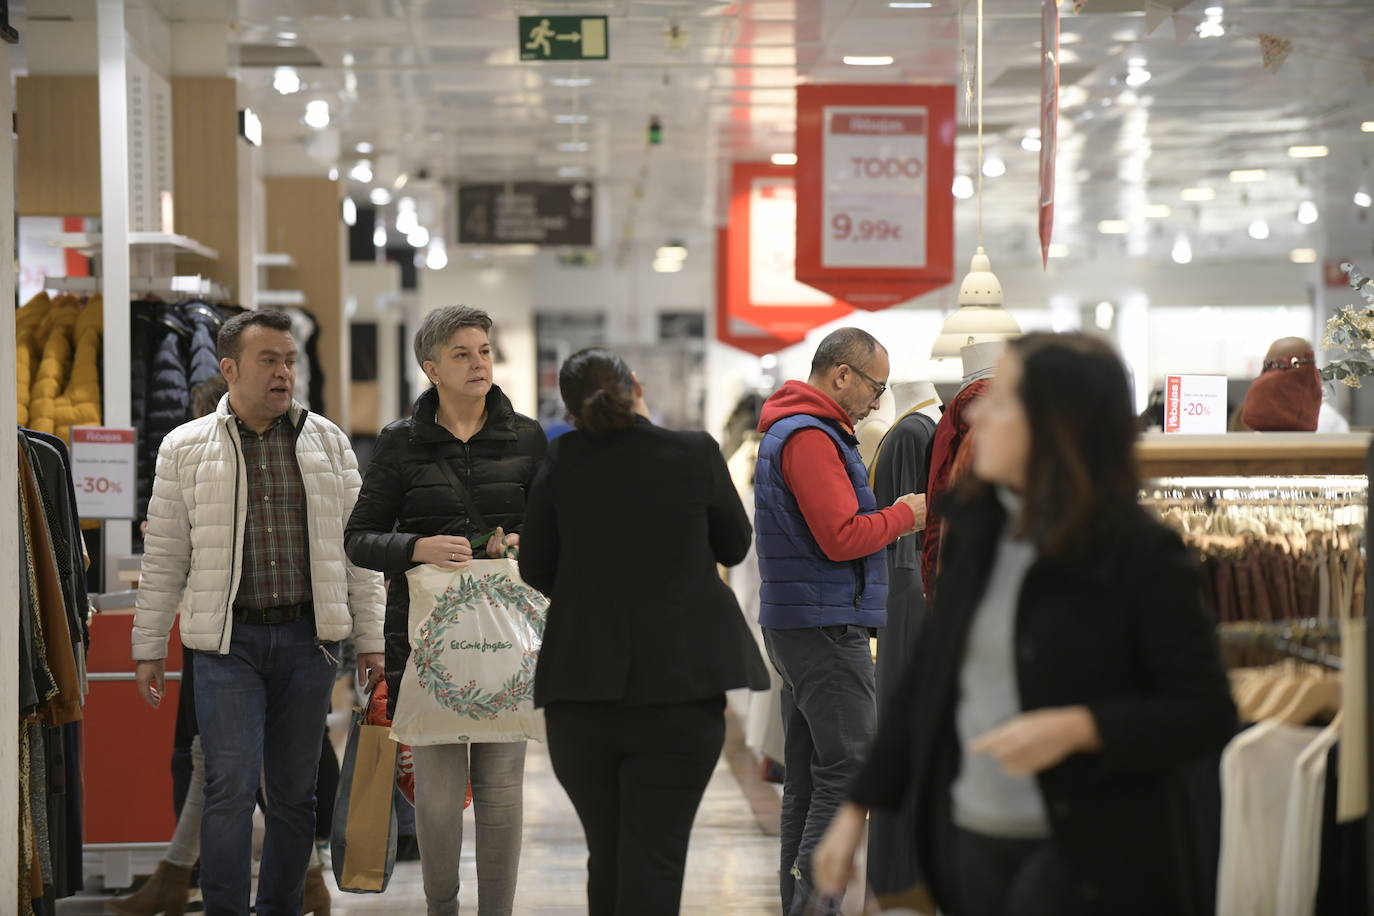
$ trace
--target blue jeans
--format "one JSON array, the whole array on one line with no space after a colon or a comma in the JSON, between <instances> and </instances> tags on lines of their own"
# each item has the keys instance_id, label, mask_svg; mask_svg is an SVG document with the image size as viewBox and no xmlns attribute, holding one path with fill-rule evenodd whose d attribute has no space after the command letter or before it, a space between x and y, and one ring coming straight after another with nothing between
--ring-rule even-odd
<instances>
[{"instance_id":1,"label":"blue jeans","mask_svg":"<svg viewBox=\"0 0 1374 916\"><path fill-rule=\"evenodd\" d=\"M812 885L811 864L813 852L845 798L846 788L868 753L877 726L874 669L867 629L855 625L786 629L764 628L767 653L783 681L782 710L785 741L785 777L781 817L780 891L784 916L839 916L840 899L819 900Z\"/></svg>"},{"instance_id":2,"label":"blue jeans","mask_svg":"<svg viewBox=\"0 0 1374 916\"><path fill-rule=\"evenodd\" d=\"M296 916L302 908L305 876L314 842L317 771L340 647L337 642L317 644L313 619L304 619L286 625L259 625L234 622L230 654L195 653L195 696L206 765L200 881L207 915L242 916L250 909L253 815L256 792L265 769L267 812L256 912L261 916Z\"/></svg>"}]
</instances>

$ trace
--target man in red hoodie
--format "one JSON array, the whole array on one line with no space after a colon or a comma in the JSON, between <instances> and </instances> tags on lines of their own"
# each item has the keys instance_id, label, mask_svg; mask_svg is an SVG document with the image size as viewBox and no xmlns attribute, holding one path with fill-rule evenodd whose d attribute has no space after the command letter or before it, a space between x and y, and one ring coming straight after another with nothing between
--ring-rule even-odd
<instances>
[{"instance_id":1,"label":"man in red hoodie","mask_svg":"<svg viewBox=\"0 0 1374 916\"><path fill-rule=\"evenodd\" d=\"M890 543L925 526L925 498L909 493L880 511L858 448L854 426L874 409L886 388L890 367L887 351L870 334L855 328L843 328L827 336L816 351L808 384L790 380L764 404L760 426L763 435L755 477L755 526L761 577L760 622L771 661L781 677L786 771L783 797L780 884L784 915L839 913L839 901L815 901L810 876L811 855L841 802L849 779L866 754L876 728L875 684L868 631L885 626L887 585L885 550Z\"/></svg>"}]
</instances>

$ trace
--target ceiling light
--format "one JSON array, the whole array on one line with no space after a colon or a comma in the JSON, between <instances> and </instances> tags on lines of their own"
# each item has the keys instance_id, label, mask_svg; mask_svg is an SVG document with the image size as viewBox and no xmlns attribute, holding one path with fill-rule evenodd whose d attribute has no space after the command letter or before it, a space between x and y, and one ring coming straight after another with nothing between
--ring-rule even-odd
<instances>
[{"instance_id":1,"label":"ceiling light","mask_svg":"<svg viewBox=\"0 0 1374 916\"><path fill-rule=\"evenodd\" d=\"M1250 237L1256 240L1264 240L1268 238L1270 234L1270 229L1268 223L1262 219L1258 219L1251 223L1248 229L1248 233Z\"/></svg>"},{"instance_id":2,"label":"ceiling light","mask_svg":"<svg viewBox=\"0 0 1374 916\"><path fill-rule=\"evenodd\" d=\"M561 152L576 153L586 153L589 149L589 144L584 141L567 141L558 143L558 149Z\"/></svg>"},{"instance_id":3,"label":"ceiling light","mask_svg":"<svg viewBox=\"0 0 1374 916\"><path fill-rule=\"evenodd\" d=\"M398 191L402 189L407 185L409 178L408 173L402 172L397 177L393 185L394 189Z\"/></svg>"},{"instance_id":4,"label":"ceiling light","mask_svg":"<svg viewBox=\"0 0 1374 916\"><path fill-rule=\"evenodd\" d=\"M979 343L999 342L1021 335L1021 329L1015 318L1003 308L1003 294L1000 282L991 270L990 261L981 245L971 260L970 270L961 283L958 295L958 307L944 322L939 336L932 347L931 359L959 359L962 348Z\"/></svg>"},{"instance_id":5,"label":"ceiling light","mask_svg":"<svg viewBox=\"0 0 1374 916\"><path fill-rule=\"evenodd\" d=\"M587 114L573 113L562 113L555 115L554 120L556 124L581 125L589 123L590 118Z\"/></svg>"},{"instance_id":6,"label":"ceiling light","mask_svg":"<svg viewBox=\"0 0 1374 916\"><path fill-rule=\"evenodd\" d=\"M1196 34L1202 38L1217 38L1225 35L1225 28L1223 24L1224 10L1221 6L1213 6L1205 9L1206 20L1199 24L1196 29Z\"/></svg>"},{"instance_id":7,"label":"ceiling light","mask_svg":"<svg viewBox=\"0 0 1374 916\"><path fill-rule=\"evenodd\" d=\"M415 212L417 208L416 198L407 196L399 199L398 204L398 210L401 212Z\"/></svg>"},{"instance_id":8,"label":"ceiling light","mask_svg":"<svg viewBox=\"0 0 1374 916\"><path fill-rule=\"evenodd\" d=\"M570 166L566 166L558 168L558 176L564 178L578 178L585 177L586 170L582 167Z\"/></svg>"},{"instance_id":9,"label":"ceiling light","mask_svg":"<svg viewBox=\"0 0 1374 916\"><path fill-rule=\"evenodd\" d=\"M893 57L884 55L872 56L848 55L843 57L843 62L848 65L855 66L886 66L891 65L894 61Z\"/></svg>"},{"instance_id":10,"label":"ceiling light","mask_svg":"<svg viewBox=\"0 0 1374 916\"><path fill-rule=\"evenodd\" d=\"M1152 77L1150 71L1143 69L1132 69L1128 73L1125 79L1125 83L1132 88L1137 88L1149 82Z\"/></svg>"},{"instance_id":11,"label":"ceiling light","mask_svg":"<svg viewBox=\"0 0 1374 916\"><path fill-rule=\"evenodd\" d=\"M355 56L350 52L345 52L342 57L342 65L347 68L353 67L355 63Z\"/></svg>"},{"instance_id":12,"label":"ceiling light","mask_svg":"<svg viewBox=\"0 0 1374 916\"><path fill-rule=\"evenodd\" d=\"M771 156L772 165L785 166L795 165L799 159L795 153L776 153Z\"/></svg>"},{"instance_id":13,"label":"ceiling light","mask_svg":"<svg viewBox=\"0 0 1374 916\"><path fill-rule=\"evenodd\" d=\"M385 226L383 222L379 220L376 224L374 231L373 240L374 247L384 249L387 244L387 234Z\"/></svg>"},{"instance_id":14,"label":"ceiling light","mask_svg":"<svg viewBox=\"0 0 1374 916\"><path fill-rule=\"evenodd\" d=\"M1191 188L1184 188L1181 193L1181 198L1186 201L1195 202L1215 200L1216 194L1215 189L1206 187L1195 187Z\"/></svg>"},{"instance_id":15,"label":"ceiling light","mask_svg":"<svg viewBox=\"0 0 1374 916\"><path fill-rule=\"evenodd\" d=\"M377 206L385 206L391 203L392 199L392 193L387 189L382 187L378 187L371 190L369 197L371 203Z\"/></svg>"},{"instance_id":16,"label":"ceiling light","mask_svg":"<svg viewBox=\"0 0 1374 916\"><path fill-rule=\"evenodd\" d=\"M287 31L278 33L278 39L284 41L295 41L299 37L297 33Z\"/></svg>"},{"instance_id":17,"label":"ceiling light","mask_svg":"<svg viewBox=\"0 0 1374 916\"><path fill-rule=\"evenodd\" d=\"M686 247L680 244L670 244L658 248L655 255L657 260L666 260L685 261L689 252Z\"/></svg>"},{"instance_id":18,"label":"ceiling light","mask_svg":"<svg viewBox=\"0 0 1374 916\"><path fill-rule=\"evenodd\" d=\"M436 236L431 239L425 259L425 266L431 270L442 270L448 265L448 257L444 240Z\"/></svg>"},{"instance_id":19,"label":"ceiling light","mask_svg":"<svg viewBox=\"0 0 1374 916\"><path fill-rule=\"evenodd\" d=\"M357 208L355 203L351 197L345 197L342 203L341 211L343 220L346 226L352 227L357 223Z\"/></svg>"},{"instance_id":20,"label":"ceiling light","mask_svg":"<svg viewBox=\"0 0 1374 916\"><path fill-rule=\"evenodd\" d=\"M1022 149L1028 152L1039 152L1042 147L1042 143L1039 138L1027 136L1023 138L1020 144Z\"/></svg>"},{"instance_id":21,"label":"ceiling light","mask_svg":"<svg viewBox=\"0 0 1374 916\"><path fill-rule=\"evenodd\" d=\"M1353 200L1356 205L1363 208L1369 208L1374 201L1366 191L1361 190L1355 193Z\"/></svg>"},{"instance_id":22,"label":"ceiling light","mask_svg":"<svg viewBox=\"0 0 1374 916\"><path fill-rule=\"evenodd\" d=\"M1098 230L1101 234L1116 235L1122 235L1127 234L1130 230L1130 226L1128 222L1124 220L1104 220L1099 222L1098 226Z\"/></svg>"},{"instance_id":23,"label":"ceiling light","mask_svg":"<svg viewBox=\"0 0 1374 916\"><path fill-rule=\"evenodd\" d=\"M1134 42L1137 38L1137 34L1134 30L1128 29L1121 29L1112 33L1111 38L1113 42Z\"/></svg>"},{"instance_id":24,"label":"ceiling light","mask_svg":"<svg viewBox=\"0 0 1374 916\"><path fill-rule=\"evenodd\" d=\"M552 82L554 86L569 88L574 88L590 86L593 81L589 78L580 77L578 78L554 78Z\"/></svg>"},{"instance_id":25,"label":"ceiling light","mask_svg":"<svg viewBox=\"0 0 1374 916\"><path fill-rule=\"evenodd\" d=\"M306 124L316 129L322 129L328 126L330 122L330 114L328 102L324 100L313 100L307 103L304 119Z\"/></svg>"},{"instance_id":26,"label":"ceiling light","mask_svg":"<svg viewBox=\"0 0 1374 916\"><path fill-rule=\"evenodd\" d=\"M686 266L684 261L668 259L655 259L652 266L655 272L664 273L673 273L680 272Z\"/></svg>"},{"instance_id":27,"label":"ceiling light","mask_svg":"<svg viewBox=\"0 0 1374 916\"><path fill-rule=\"evenodd\" d=\"M1113 321L1115 317L1115 308L1113 304L1107 301L1103 301L1098 303L1095 309L1095 322L1099 329L1106 331L1111 329Z\"/></svg>"},{"instance_id":28,"label":"ceiling light","mask_svg":"<svg viewBox=\"0 0 1374 916\"><path fill-rule=\"evenodd\" d=\"M328 177L331 182L338 180L339 176L339 171L337 167L331 167L328 173Z\"/></svg>"},{"instance_id":29,"label":"ceiling light","mask_svg":"<svg viewBox=\"0 0 1374 916\"><path fill-rule=\"evenodd\" d=\"M372 153L374 148L372 144L367 142L361 142L356 145L356 152L365 155Z\"/></svg>"},{"instance_id":30,"label":"ceiling light","mask_svg":"<svg viewBox=\"0 0 1374 916\"><path fill-rule=\"evenodd\" d=\"M1316 250L1308 248L1293 249L1290 253L1290 259L1293 263L1300 264L1309 264L1317 262L1317 254Z\"/></svg>"},{"instance_id":31,"label":"ceiling light","mask_svg":"<svg viewBox=\"0 0 1374 916\"><path fill-rule=\"evenodd\" d=\"M1329 150L1327 146L1323 145L1315 145L1311 146L1290 146L1288 149L1288 155L1292 158L1326 158L1329 154Z\"/></svg>"},{"instance_id":32,"label":"ceiling light","mask_svg":"<svg viewBox=\"0 0 1374 916\"><path fill-rule=\"evenodd\" d=\"M349 173L351 178L363 184L368 184L372 182L373 178L373 174L371 164L369 160L364 159L356 163Z\"/></svg>"},{"instance_id":33,"label":"ceiling light","mask_svg":"<svg viewBox=\"0 0 1374 916\"><path fill-rule=\"evenodd\" d=\"M301 81L297 72L293 67L281 66L274 71L273 88L279 93L285 95L293 94L301 89Z\"/></svg>"},{"instance_id":34,"label":"ceiling light","mask_svg":"<svg viewBox=\"0 0 1374 916\"><path fill-rule=\"evenodd\" d=\"M968 199L972 197L974 193L974 185L972 179L966 175L959 175L953 180L952 190L953 196L959 199Z\"/></svg>"},{"instance_id":35,"label":"ceiling light","mask_svg":"<svg viewBox=\"0 0 1374 916\"><path fill-rule=\"evenodd\" d=\"M1310 225L1316 222L1319 218L1319 212L1315 203L1311 201L1304 201L1298 208L1297 218L1299 222L1305 225Z\"/></svg>"},{"instance_id":36,"label":"ceiling light","mask_svg":"<svg viewBox=\"0 0 1374 916\"><path fill-rule=\"evenodd\" d=\"M1361 123L1361 132L1374 133L1374 121L1366 121Z\"/></svg>"},{"instance_id":37,"label":"ceiling light","mask_svg":"<svg viewBox=\"0 0 1374 916\"><path fill-rule=\"evenodd\" d=\"M397 232L403 235L407 235L415 231L419 226L418 213L413 209L408 209L400 208L395 219Z\"/></svg>"},{"instance_id":38,"label":"ceiling light","mask_svg":"<svg viewBox=\"0 0 1374 916\"><path fill-rule=\"evenodd\" d=\"M1061 107L1065 108L1076 107L1084 104L1089 100L1090 96L1086 89L1078 85L1071 85L1063 90L1061 94Z\"/></svg>"},{"instance_id":39,"label":"ceiling light","mask_svg":"<svg viewBox=\"0 0 1374 916\"><path fill-rule=\"evenodd\" d=\"M1135 69L1139 69L1147 67L1148 63L1147 59L1140 57L1133 57L1128 59L1128 67Z\"/></svg>"},{"instance_id":40,"label":"ceiling light","mask_svg":"<svg viewBox=\"0 0 1374 916\"><path fill-rule=\"evenodd\" d=\"M423 226L418 226L407 234L406 239L409 244L415 248L424 248L430 243L430 232Z\"/></svg>"},{"instance_id":41,"label":"ceiling light","mask_svg":"<svg viewBox=\"0 0 1374 916\"><path fill-rule=\"evenodd\" d=\"M1180 234L1176 239L1171 252L1171 257L1174 262L1181 265L1190 263L1193 257L1191 245L1188 239L1185 235Z\"/></svg>"},{"instance_id":42,"label":"ceiling light","mask_svg":"<svg viewBox=\"0 0 1374 916\"><path fill-rule=\"evenodd\" d=\"M982 170L984 176L992 178L996 178L1004 176L1007 170L1005 164L1001 158L995 154L989 154L985 158Z\"/></svg>"},{"instance_id":43,"label":"ceiling light","mask_svg":"<svg viewBox=\"0 0 1374 916\"><path fill-rule=\"evenodd\" d=\"M1267 177L1267 172L1263 169L1251 169L1247 170L1234 170L1229 173L1229 179L1233 182L1239 183L1264 181Z\"/></svg>"},{"instance_id":44,"label":"ceiling light","mask_svg":"<svg viewBox=\"0 0 1374 916\"><path fill-rule=\"evenodd\" d=\"M1166 204L1148 205L1145 210L1145 217L1152 219L1166 219L1170 217L1172 212L1171 208Z\"/></svg>"},{"instance_id":45,"label":"ceiling light","mask_svg":"<svg viewBox=\"0 0 1374 916\"><path fill-rule=\"evenodd\" d=\"M928 9L933 7L931 0L914 0L914 2L900 2L900 0L894 0L888 3L889 7L895 9Z\"/></svg>"},{"instance_id":46,"label":"ceiling light","mask_svg":"<svg viewBox=\"0 0 1374 916\"><path fill-rule=\"evenodd\" d=\"M1067 245L1060 243L1053 243L1049 245L1047 254L1049 259L1058 259L1067 258L1069 254L1069 250Z\"/></svg>"}]
</instances>

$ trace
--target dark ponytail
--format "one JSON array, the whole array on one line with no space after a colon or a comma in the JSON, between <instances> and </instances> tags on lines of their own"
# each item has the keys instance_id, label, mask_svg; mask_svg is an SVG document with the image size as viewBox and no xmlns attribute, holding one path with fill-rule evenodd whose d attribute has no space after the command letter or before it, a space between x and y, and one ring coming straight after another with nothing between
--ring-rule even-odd
<instances>
[{"instance_id":1,"label":"dark ponytail","mask_svg":"<svg viewBox=\"0 0 1374 916\"><path fill-rule=\"evenodd\" d=\"M603 436L631 427L635 421L636 384L630 369L619 355L607 349L593 348L577 352L565 362L560 372L560 389L569 415L578 429L593 435Z\"/></svg>"}]
</instances>

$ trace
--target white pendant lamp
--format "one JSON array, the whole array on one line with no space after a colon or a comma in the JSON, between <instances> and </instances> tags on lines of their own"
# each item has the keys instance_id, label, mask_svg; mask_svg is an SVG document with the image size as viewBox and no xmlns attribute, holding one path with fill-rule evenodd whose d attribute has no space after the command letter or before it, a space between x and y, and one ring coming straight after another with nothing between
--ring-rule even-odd
<instances>
[{"instance_id":1,"label":"white pendant lamp","mask_svg":"<svg viewBox=\"0 0 1374 916\"><path fill-rule=\"evenodd\" d=\"M985 160L983 142L983 0L977 0L977 95L978 143L977 200L978 248L972 259L969 272L961 283L956 310L946 320L931 352L931 360L959 359L963 347L981 343L999 342L1021 335L1021 330L1015 319L1003 308L1003 294L1000 282L993 272L983 244L983 181Z\"/></svg>"}]
</instances>

